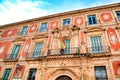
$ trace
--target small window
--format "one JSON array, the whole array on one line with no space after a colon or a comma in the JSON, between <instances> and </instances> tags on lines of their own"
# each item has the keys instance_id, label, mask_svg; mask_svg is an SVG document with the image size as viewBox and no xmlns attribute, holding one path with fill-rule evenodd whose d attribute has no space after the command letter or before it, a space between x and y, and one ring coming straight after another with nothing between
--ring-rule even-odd
<instances>
[{"instance_id":1,"label":"small window","mask_svg":"<svg viewBox=\"0 0 120 80\"><path fill-rule=\"evenodd\" d=\"M26 35L28 26L24 26L22 29L22 32L21 30L20 35Z\"/></svg>"},{"instance_id":2,"label":"small window","mask_svg":"<svg viewBox=\"0 0 120 80\"><path fill-rule=\"evenodd\" d=\"M88 25L90 25L97 24L96 15L89 15L88 18Z\"/></svg>"},{"instance_id":3,"label":"small window","mask_svg":"<svg viewBox=\"0 0 120 80\"><path fill-rule=\"evenodd\" d=\"M47 22L43 23L42 22L40 29L39 33L40 32L46 32L47 26Z\"/></svg>"},{"instance_id":4,"label":"small window","mask_svg":"<svg viewBox=\"0 0 120 80\"><path fill-rule=\"evenodd\" d=\"M20 45L15 45L13 48L12 52L10 56L10 58L16 58L18 54L20 47Z\"/></svg>"},{"instance_id":5,"label":"small window","mask_svg":"<svg viewBox=\"0 0 120 80\"><path fill-rule=\"evenodd\" d=\"M2 78L2 80L8 80L11 70L12 69L6 69Z\"/></svg>"},{"instance_id":6,"label":"small window","mask_svg":"<svg viewBox=\"0 0 120 80\"><path fill-rule=\"evenodd\" d=\"M26 80L35 80L35 77L37 69L36 68L34 69L30 69L28 79Z\"/></svg>"},{"instance_id":7,"label":"small window","mask_svg":"<svg viewBox=\"0 0 120 80\"><path fill-rule=\"evenodd\" d=\"M120 11L116 11L116 14L119 21L120 21Z\"/></svg>"},{"instance_id":8,"label":"small window","mask_svg":"<svg viewBox=\"0 0 120 80\"><path fill-rule=\"evenodd\" d=\"M96 66L94 67L95 75L95 80L108 80L106 71L106 67L104 66Z\"/></svg>"},{"instance_id":9,"label":"small window","mask_svg":"<svg viewBox=\"0 0 120 80\"><path fill-rule=\"evenodd\" d=\"M70 18L66 19L63 19L63 26L66 26L70 24Z\"/></svg>"}]
</instances>

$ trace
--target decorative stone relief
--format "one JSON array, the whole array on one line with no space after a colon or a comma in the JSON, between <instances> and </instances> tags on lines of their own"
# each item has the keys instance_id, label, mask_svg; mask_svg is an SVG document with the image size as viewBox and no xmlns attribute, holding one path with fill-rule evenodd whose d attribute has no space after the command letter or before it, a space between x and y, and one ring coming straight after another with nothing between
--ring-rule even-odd
<instances>
[{"instance_id":1,"label":"decorative stone relief","mask_svg":"<svg viewBox=\"0 0 120 80\"><path fill-rule=\"evenodd\" d=\"M9 35L13 32L11 31L10 31L6 34Z\"/></svg>"},{"instance_id":2,"label":"decorative stone relief","mask_svg":"<svg viewBox=\"0 0 120 80\"><path fill-rule=\"evenodd\" d=\"M5 46L1 46L0 49L0 54L3 53L3 52L5 48Z\"/></svg>"}]
</instances>

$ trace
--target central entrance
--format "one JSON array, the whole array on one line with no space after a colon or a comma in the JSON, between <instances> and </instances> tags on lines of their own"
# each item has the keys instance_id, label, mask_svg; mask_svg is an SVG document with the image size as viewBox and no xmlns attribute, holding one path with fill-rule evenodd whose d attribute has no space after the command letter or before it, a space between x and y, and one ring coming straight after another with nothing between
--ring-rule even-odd
<instances>
[{"instance_id":1,"label":"central entrance","mask_svg":"<svg viewBox=\"0 0 120 80\"><path fill-rule=\"evenodd\" d=\"M63 75L58 77L54 80L72 80L69 76Z\"/></svg>"}]
</instances>

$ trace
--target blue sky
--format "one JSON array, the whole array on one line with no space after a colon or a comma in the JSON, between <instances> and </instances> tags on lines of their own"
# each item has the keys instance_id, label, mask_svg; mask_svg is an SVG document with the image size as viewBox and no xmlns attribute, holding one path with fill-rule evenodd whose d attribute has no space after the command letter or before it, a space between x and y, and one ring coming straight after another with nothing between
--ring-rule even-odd
<instances>
[{"instance_id":1,"label":"blue sky","mask_svg":"<svg viewBox=\"0 0 120 80\"><path fill-rule=\"evenodd\" d=\"M99 6L108 4L119 3L120 1L120 0L0 0L0 25L8 24L11 23L21 21L28 19L44 16L58 13L74 10L86 8L91 7Z\"/></svg>"}]
</instances>

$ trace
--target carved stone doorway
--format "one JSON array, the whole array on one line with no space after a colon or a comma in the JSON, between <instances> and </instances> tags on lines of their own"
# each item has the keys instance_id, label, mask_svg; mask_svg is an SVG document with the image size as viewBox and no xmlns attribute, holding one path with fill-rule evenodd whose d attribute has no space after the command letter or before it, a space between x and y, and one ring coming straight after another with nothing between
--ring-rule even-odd
<instances>
[{"instance_id":1,"label":"carved stone doorway","mask_svg":"<svg viewBox=\"0 0 120 80\"><path fill-rule=\"evenodd\" d=\"M72 80L69 76L63 75L58 77L54 80Z\"/></svg>"}]
</instances>

